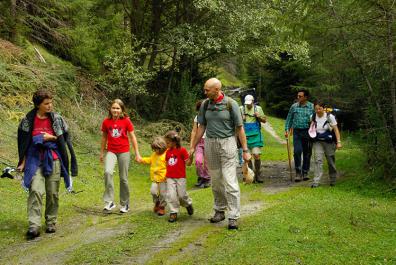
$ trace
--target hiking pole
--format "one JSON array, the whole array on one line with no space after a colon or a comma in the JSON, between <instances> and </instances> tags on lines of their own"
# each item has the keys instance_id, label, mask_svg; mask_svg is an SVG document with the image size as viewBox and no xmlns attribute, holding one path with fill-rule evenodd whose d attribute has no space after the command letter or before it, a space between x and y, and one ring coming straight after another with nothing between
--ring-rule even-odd
<instances>
[{"instance_id":1,"label":"hiking pole","mask_svg":"<svg viewBox=\"0 0 396 265\"><path fill-rule=\"evenodd\" d=\"M288 132L286 139L287 148L288 158L289 167L290 179L291 183L293 180L292 172L291 163L290 147L289 142L289 134Z\"/></svg>"}]
</instances>

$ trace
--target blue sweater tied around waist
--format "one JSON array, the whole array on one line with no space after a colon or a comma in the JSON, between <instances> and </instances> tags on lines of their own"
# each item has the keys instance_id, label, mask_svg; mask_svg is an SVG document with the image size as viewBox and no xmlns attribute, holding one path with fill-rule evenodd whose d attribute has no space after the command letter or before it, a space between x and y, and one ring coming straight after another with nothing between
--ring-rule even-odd
<instances>
[{"instance_id":1,"label":"blue sweater tied around waist","mask_svg":"<svg viewBox=\"0 0 396 265\"><path fill-rule=\"evenodd\" d=\"M44 138L43 133L32 137L32 145L28 149L26 155L26 159L24 173L24 178L22 182L22 185L25 190L29 190L33 178L41 165L42 174L46 177L50 176L53 171L53 157L52 150L56 153L60 162L61 176L63 176L66 189L70 192L72 191L72 179L68 174L66 169L62 162L60 153L57 148L57 144L55 142L49 141L44 142ZM41 152L43 155L41 158Z\"/></svg>"}]
</instances>

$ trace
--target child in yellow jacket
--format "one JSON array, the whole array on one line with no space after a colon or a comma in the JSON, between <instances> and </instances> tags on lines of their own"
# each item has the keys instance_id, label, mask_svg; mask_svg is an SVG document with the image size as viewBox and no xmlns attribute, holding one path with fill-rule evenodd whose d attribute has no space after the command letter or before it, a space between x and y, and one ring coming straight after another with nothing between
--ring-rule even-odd
<instances>
[{"instance_id":1,"label":"child in yellow jacket","mask_svg":"<svg viewBox=\"0 0 396 265\"><path fill-rule=\"evenodd\" d=\"M144 157L139 161L144 164L150 164L150 176L152 183L150 191L152 195L154 204L154 212L161 216L165 214L166 198L167 187L166 176L166 162L165 158L167 147L165 140L161 137L156 137L151 144L153 152L150 157Z\"/></svg>"}]
</instances>

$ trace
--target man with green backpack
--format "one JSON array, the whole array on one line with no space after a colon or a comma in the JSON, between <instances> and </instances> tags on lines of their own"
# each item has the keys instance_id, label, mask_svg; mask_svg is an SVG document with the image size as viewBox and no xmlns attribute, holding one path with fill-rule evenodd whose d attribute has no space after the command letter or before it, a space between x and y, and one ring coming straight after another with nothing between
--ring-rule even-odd
<instances>
[{"instance_id":1,"label":"man with green backpack","mask_svg":"<svg viewBox=\"0 0 396 265\"><path fill-rule=\"evenodd\" d=\"M261 155L261 149L263 146L263 136L261 130L261 123L266 123L266 118L261 107L255 104L254 103L254 98L251 94L244 96L244 101L242 106L240 106L241 113L244 124L244 127L247 140L247 144L251 154L253 155L254 160L254 164L250 160L249 165L250 169L254 167L255 177L254 182L258 183L262 183L263 181L260 170L261 166L260 153Z\"/></svg>"}]
</instances>

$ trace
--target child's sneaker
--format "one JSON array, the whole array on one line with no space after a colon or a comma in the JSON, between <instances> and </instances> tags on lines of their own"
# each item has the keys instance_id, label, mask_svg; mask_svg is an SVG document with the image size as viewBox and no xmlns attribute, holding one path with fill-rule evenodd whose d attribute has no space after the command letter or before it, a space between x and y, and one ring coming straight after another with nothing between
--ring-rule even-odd
<instances>
[{"instance_id":1,"label":"child's sneaker","mask_svg":"<svg viewBox=\"0 0 396 265\"><path fill-rule=\"evenodd\" d=\"M158 213L159 207L160 207L160 203L158 200L155 204L154 208L153 209L154 213Z\"/></svg>"},{"instance_id":2,"label":"child's sneaker","mask_svg":"<svg viewBox=\"0 0 396 265\"><path fill-rule=\"evenodd\" d=\"M172 222L176 222L177 218L177 213L171 213L169 218L168 221L169 222L174 223Z\"/></svg>"},{"instance_id":3,"label":"child's sneaker","mask_svg":"<svg viewBox=\"0 0 396 265\"><path fill-rule=\"evenodd\" d=\"M186 207L186 208L189 215L193 215L194 211L192 204L191 204Z\"/></svg>"},{"instance_id":4,"label":"child's sneaker","mask_svg":"<svg viewBox=\"0 0 396 265\"><path fill-rule=\"evenodd\" d=\"M116 205L112 202L110 202L106 204L104 208L105 211L110 211L116 207Z\"/></svg>"},{"instance_id":5,"label":"child's sneaker","mask_svg":"<svg viewBox=\"0 0 396 265\"><path fill-rule=\"evenodd\" d=\"M158 215L161 216L165 215L165 207L163 206L159 206L159 208L157 212Z\"/></svg>"},{"instance_id":6,"label":"child's sneaker","mask_svg":"<svg viewBox=\"0 0 396 265\"><path fill-rule=\"evenodd\" d=\"M126 205L121 207L120 210L121 213L127 213L129 210L129 206L127 203Z\"/></svg>"}]
</instances>

